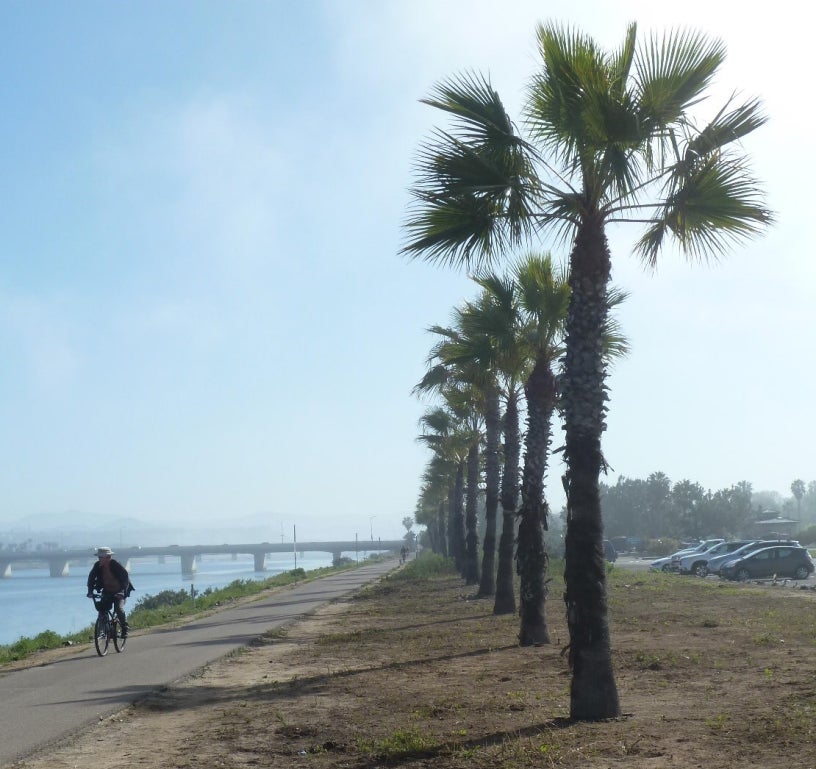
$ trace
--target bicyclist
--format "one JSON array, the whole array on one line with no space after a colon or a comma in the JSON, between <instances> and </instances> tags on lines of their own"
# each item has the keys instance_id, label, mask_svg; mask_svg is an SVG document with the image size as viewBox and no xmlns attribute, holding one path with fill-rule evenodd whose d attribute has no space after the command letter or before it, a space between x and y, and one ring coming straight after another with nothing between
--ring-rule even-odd
<instances>
[{"instance_id":1,"label":"bicyclist","mask_svg":"<svg viewBox=\"0 0 816 769\"><path fill-rule=\"evenodd\" d=\"M112 604L121 625L123 636L127 636L129 628L126 619L124 608L125 599L129 596L133 589L128 573L124 566L112 558L113 552L109 547L99 547L96 552L97 561L90 570L87 582L88 597L92 597L94 590L101 591L100 610L107 612Z\"/></svg>"}]
</instances>

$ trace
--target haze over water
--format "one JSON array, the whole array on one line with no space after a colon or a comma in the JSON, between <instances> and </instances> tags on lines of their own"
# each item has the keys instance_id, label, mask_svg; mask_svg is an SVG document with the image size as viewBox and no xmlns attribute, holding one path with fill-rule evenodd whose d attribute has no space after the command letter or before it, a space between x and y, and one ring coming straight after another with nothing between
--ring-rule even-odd
<instances>
[{"instance_id":1,"label":"haze over water","mask_svg":"<svg viewBox=\"0 0 816 769\"><path fill-rule=\"evenodd\" d=\"M69 577L51 578L47 568L14 568L11 578L0 579L0 644L10 644L24 637L33 637L47 629L62 634L73 633L91 624L94 618L93 604L86 597L86 581L91 562L86 565L71 564ZM132 611L139 599L147 595L155 595L164 590L189 590L192 584L197 591L225 586L236 580L261 580L295 568L294 554L267 554L265 572L255 572L252 555L238 555L234 561L230 556L205 555L197 561L197 571L192 578L183 578L178 558L168 558L164 564L154 559L131 559L130 573L135 589L126 605L126 611ZM298 552L296 566L307 571L332 565L331 553ZM354 559L354 553L343 554Z\"/></svg>"}]
</instances>

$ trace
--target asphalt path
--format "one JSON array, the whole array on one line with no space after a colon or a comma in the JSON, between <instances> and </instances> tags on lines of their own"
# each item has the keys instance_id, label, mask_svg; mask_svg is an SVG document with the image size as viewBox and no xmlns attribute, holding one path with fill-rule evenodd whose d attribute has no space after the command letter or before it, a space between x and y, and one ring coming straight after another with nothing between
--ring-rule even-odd
<instances>
[{"instance_id":1,"label":"asphalt path","mask_svg":"<svg viewBox=\"0 0 816 769\"><path fill-rule=\"evenodd\" d=\"M98 657L92 644L77 654L43 665L0 674L0 766L5 766L61 740L87 725L118 711L140 698L187 676L209 663L249 643L266 632L297 620L330 601L349 594L392 570L396 563L391 561L375 563L276 591L264 598L233 608L223 610L175 629L159 629L130 637L125 652L117 654L112 645L106 657Z\"/></svg>"},{"instance_id":2,"label":"asphalt path","mask_svg":"<svg viewBox=\"0 0 816 769\"><path fill-rule=\"evenodd\" d=\"M642 558L638 556L626 555L619 555L615 563L616 566L639 571L648 569L651 563L656 558Z\"/></svg>"}]
</instances>

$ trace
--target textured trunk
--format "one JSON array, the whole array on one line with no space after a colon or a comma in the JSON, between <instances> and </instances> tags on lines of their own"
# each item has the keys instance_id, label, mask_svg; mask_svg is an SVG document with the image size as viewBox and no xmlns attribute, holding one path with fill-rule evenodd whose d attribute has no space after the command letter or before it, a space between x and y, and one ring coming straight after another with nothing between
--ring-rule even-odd
<instances>
[{"instance_id":1,"label":"textured trunk","mask_svg":"<svg viewBox=\"0 0 816 769\"><path fill-rule=\"evenodd\" d=\"M504 421L504 464L501 483L501 500L503 512L502 519L503 523L498 552L498 563L495 600L493 613L498 615L515 613L516 605L513 578L513 557L515 537L515 513L518 503L519 487L518 476L520 447L519 430L518 397L516 391L511 391L508 396Z\"/></svg>"},{"instance_id":2,"label":"textured trunk","mask_svg":"<svg viewBox=\"0 0 816 769\"><path fill-rule=\"evenodd\" d=\"M457 569L464 578L465 572L465 556L464 511L463 499L464 491L464 465L460 463L457 469L453 495L451 499L449 529L449 546Z\"/></svg>"},{"instance_id":3,"label":"textured trunk","mask_svg":"<svg viewBox=\"0 0 816 769\"><path fill-rule=\"evenodd\" d=\"M477 529L477 515L478 485L480 473L479 468L479 452L478 439L470 447L467 460L467 488L465 518L465 580L467 585L479 584L478 536Z\"/></svg>"},{"instance_id":4,"label":"textured trunk","mask_svg":"<svg viewBox=\"0 0 816 769\"><path fill-rule=\"evenodd\" d=\"M598 218L584 221L576 239L570 261L571 298L567 322L567 347L562 395L566 437L565 454L566 465L567 513L565 579L566 587L565 598L570 639L569 660L572 671L570 714L574 720L597 720L618 716L620 708L612 667L610 637L607 614L606 574L603 547L603 530L600 503L599 478L602 464L601 435L605 428L606 396L602 338L607 312L607 287L610 275L610 258L602 220Z\"/></svg>"},{"instance_id":5,"label":"textured trunk","mask_svg":"<svg viewBox=\"0 0 816 769\"><path fill-rule=\"evenodd\" d=\"M485 420L486 445L485 452L486 500L486 526L483 545L483 553L480 585L477 597L484 598L493 596L496 590L495 579L496 523L499 495L500 476L499 459L500 415L499 393L497 387L492 387L487 397Z\"/></svg>"},{"instance_id":6,"label":"textured trunk","mask_svg":"<svg viewBox=\"0 0 816 769\"><path fill-rule=\"evenodd\" d=\"M445 501L441 501L439 506L437 523L438 535L438 549L435 551L445 557L448 557L448 551L446 535L445 536L446 528L446 509L447 505ZM452 494L452 486L449 490L448 499Z\"/></svg>"},{"instance_id":7,"label":"textured trunk","mask_svg":"<svg viewBox=\"0 0 816 769\"><path fill-rule=\"evenodd\" d=\"M539 357L525 385L528 412L522 487L522 497L517 552L517 566L520 579L520 622L519 643L523 646L544 644L550 642L545 616L548 560L544 539L544 531L547 527L547 507L544 497L544 478L550 442L550 424L556 396L555 379L548 359Z\"/></svg>"},{"instance_id":8,"label":"textured trunk","mask_svg":"<svg viewBox=\"0 0 816 769\"><path fill-rule=\"evenodd\" d=\"M430 549L435 553L440 553L440 545L438 523L435 516L429 520L427 528L427 539Z\"/></svg>"}]
</instances>

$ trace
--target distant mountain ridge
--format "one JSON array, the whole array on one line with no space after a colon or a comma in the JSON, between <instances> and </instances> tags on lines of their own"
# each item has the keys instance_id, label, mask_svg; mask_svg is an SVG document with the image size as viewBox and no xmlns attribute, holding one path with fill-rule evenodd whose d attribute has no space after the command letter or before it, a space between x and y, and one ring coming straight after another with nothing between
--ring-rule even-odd
<instances>
[{"instance_id":1,"label":"distant mountain ridge","mask_svg":"<svg viewBox=\"0 0 816 769\"><path fill-rule=\"evenodd\" d=\"M28 515L6 524L0 522L0 545L23 543L31 540L32 547L42 543L54 543L59 547L94 547L105 545L113 548L125 546L161 546L173 544L213 544L247 542L279 541L279 537L273 537L272 526L259 524L255 515L247 521L238 520L226 525L213 524L210 520L198 526L193 524L173 525L155 524L131 517L118 518L111 515L103 515L77 511L67 511L63 513L45 513Z\"/></svg>"}]
</instances>

